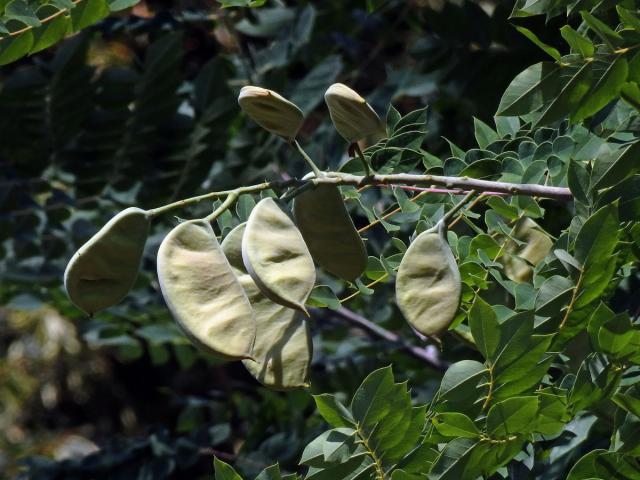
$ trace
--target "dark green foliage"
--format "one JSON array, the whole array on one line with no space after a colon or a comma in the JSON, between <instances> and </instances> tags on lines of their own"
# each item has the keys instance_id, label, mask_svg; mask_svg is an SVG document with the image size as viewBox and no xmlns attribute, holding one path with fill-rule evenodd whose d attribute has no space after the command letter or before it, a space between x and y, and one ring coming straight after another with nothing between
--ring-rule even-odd
<instances>
[{"instance_id":1,"label":"dark green foliage","mask_svg":"<svg viewBox=\"0 0 640 480\"><path fill-rule=\"evenodd\" d=\"M83 423L108 425L92 435L103 449L81 459L56 462L32 456L24 461L23 478L46 479L130 478L134 479L213 478L221 480L364 479L640 479L639 301L640 175L639 165L640 101L640 19L637 2L541 1L496 2L491 16L474 2L446 3L439 10L398 1L303 3L293 6L257 1L219 1L221 7L263 7L254 9L160 7L148 20L124 14L90 27L110 12L128 8L135 2L91 0L46 3L1 2L0 64L49 47L69 33L86 30L56 47L3 69L0 99L0 297L17 325L25 307L43 305L76 321L85 342L103 355L110 368L136 371L133 382L107 386L118 396L140 383L147 396L122 400L129 407L78 419L65 411L71 428ZM335 80L355 86L386 119L388 138L363 150L365 157L378 173L421 173L570 188L572 202L517 195L482 197L450 226L447 239L460 267L462 303L435 363L406 353L423 346L393 305L393 278L414 236L434 226L459 198L454 192L418 191L396 185L378 188L341 187L347 207L366 240L369 258L365 274L350 284L321 271L310 301L315 349L310 392L274 393L261 388L235 365L224 365L194 350L164 310L153 273L155 252L173 217L155 223L138 282L126 302L86 320L72 307L60 288L62 270L73 251L115 212L129 205L151 208L199 193L306 174L304 166L284 142L267 134L241 114L235 99L240 86L252 83L277 90L300 106L307 116L299 140L322 168L362 174L360 160L346 156L348 145L331 129L321 95ZM527 242L517 236L518 226L528 217L553 243L534 265L520 257ZM219 217L214 227L222 235L247 218L259 196L242 195L235 209ZM100 60L100 47L116 38L127 45L125 58ZM345 307L372 321L374 329L345 323ZM192 219L211 212L211 201L177 213ZM525 265L526 274L517 282L510 271L515 261ZM367 336L378 327L401 338ZM111 443L102 439L124 432L134 437ZM543 14L550 23L546 33L534 22ZM133 410L135 428L125 430L122 425ZM66 9L70 12L42 24L41 19ZM174 431L147 434L158 423ZM8 38L6 33L27 27L23 33ZM506 20L509 11L519 33Z\"/></svg>"}]
</instances>

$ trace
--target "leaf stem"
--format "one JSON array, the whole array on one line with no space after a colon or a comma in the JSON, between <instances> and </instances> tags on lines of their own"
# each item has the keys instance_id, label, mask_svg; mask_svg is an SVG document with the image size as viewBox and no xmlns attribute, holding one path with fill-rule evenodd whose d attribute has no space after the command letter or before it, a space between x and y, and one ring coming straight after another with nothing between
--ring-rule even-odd
<instances>
[{"instance_id":1,"label":"leaf stem","mask_svg":"<svg viewBox=\"0 0 640 480\"><path fill-rule=\"evenodd\" d=\"M369 166L359 145L356 141L353 144L354 149L363 165L365 176L368 177L371 175L371 171Z\"/></svg>"},{"instance_id":2,"label":"leaf stem","mask_svg":"<svg viewBox=\"0 0 640 480\"><path fill-rule=\"evenodd\" d=\"M236 191L229 193L229 194L219 207L215 209L212 213L205 217L205 220L210 223L217 219L217 218L234 204L239 196L239 193Z\"/></svg>"},{"instance_id":3,"label":"leaf stem","mask_svg":"<svg viewBox=\"0 0 640 480\"><path fill-rule=\"evenodd\" d=\"M303 158L317 178L324 176L324 175L312 159L308 155L296 139L293 139L292 144L293 146Z\"/></svg>"}]
</instances>

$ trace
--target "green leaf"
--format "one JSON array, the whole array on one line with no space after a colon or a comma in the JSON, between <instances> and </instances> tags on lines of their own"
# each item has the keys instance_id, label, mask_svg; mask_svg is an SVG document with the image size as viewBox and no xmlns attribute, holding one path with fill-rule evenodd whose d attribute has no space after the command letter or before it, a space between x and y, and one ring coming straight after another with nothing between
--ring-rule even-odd
<instances>
[{"instance_id":1,"label":"green leaf","mask_svg":"<svg viewBox=\"0 0 640 480\"><path fill-rule=\"evenodd\" d=\"M334 427L353 427L355 423L350 411L331 394L313 395L319 413L328 423Z\"/></svg>"},{"instance_id":2,"label":"green leaf","mask_svg":"<svg viewBox=\"0 0 640 480\"><path fill-rule=\"evenodd\" d=\"M532 432L538 410L538 398L535 396L523 396L519 397L513 397L502 401L492 406L487 415L487 433L493 438L500 438L515 435L524 435Z\"/></svg>"},{"instance_id":3,"label":"green leaf","mask_svg":"<svg viewBox=\"0 0 640 480\"><path fill-rule=\"evenodd\" d=\"M507 116L524 115L537 110L545 104L549 99L553 97L558 89L560 78L561 67L553 62L542 62L529 67L515 77L502 96L496 115L501 116Z\"/></svg>"},{"instance_id":4,"label":"green leaf","mask_svg":"<svg viewBox=\"0 0 640 480\"><path fill-rule=\"evenodd\" d=\"M465 471L470 460L474 450L479 444L471 439L461 438L457 438L448 443L444 448L434 463L429 473L429 480L450 480L468 478L475 478L475 476L470 477L465 475Z\"/></svg>"},{"instance_id":5,"label":"green leaf","mask_svg":"<svg viewBox=\"0 0 640 480\"><path fill-rule=\"evenodd\" d=\"M470 418L462 413L452 412L439 413L433 420L433 423L438 432L442 435L448 437L475 438L480 437L481 433Z\"/></svg>"},{"instance_id":6,"label":"green leaf","mask_svg":"<svg viewBox=\"0 0 640 480\"><path fill-rule=\"evenodd\" d=\"M614 452L610 452L601 449L597 449L588 453L578 460L569 473L566 480L611 480L618 479L623 480L640 478L640 469L636 459Z\"/></svg>"},{"instance_id":7,"label":"green leaf","mask_svg":"<svg viewBox=\"0 0 640 480\"><path fill-rule=\"evenodd\" d=\"M214 459L215 476L215 480L243 480L235 471L231 466L216 457Z\"/></svg>"},{"instance_id":8,"label":"green leaf","mask_svg":"<svg viewBox=\"0 0 640 480\"><path fill-rule=\"evenodd\" d=\"M327 307L334 310L339 309L341 305L339 300L331 288L326 285L317 285L312 291L306 303L311 306L323 308Z\"/></svg>"},{"instance_id":9,"label":"green leaf","mask_svg":"<svg viewBox=\"0 0 640 480\"><path fill-rule=\"evenodd\" d=\"M53 45L64 38L70 31L70 19L63 14L47 22L40 27L33 30L34 42L29 53L31 54L36 53ZM37 10L38 17L42 19L61 11L51 5L45 5Z\"/></svg>"},{"instance_id":10,"label":"green leaf","mask_svg":"<svg viewBox=\"0 0 640 480\"><path fill-rule=\"evenodd\" d=\"M108 0L108 4L110 11L115 12L130 8L138 4L140 0Z\"/></svg>"},{"instance_id":11,"label":"green leaf","mask_svg":"<svg viewBox=\"0 0 640 480\"><path fill-rule=\"evenodd\" d=\"M493 360L500 341L500 327L496 315L491 306L477 295L469 313L469 325L477 347L484 357L488 360Z\"/></svg>"},{"instance_id":12,"label":"green leaf","mask_svg":"<svg viewBox=\"0 0 640 480\"><path fill-rule=\"evenodd\" d=\"M598 190L612 186L640 172L640 162L637 161L640 154L640 142L634 142L620 150L617 156L604 172L597 178L594 179L593 189Z\"/></svg>"},{"instance_id":13,"label":"green leaf","mask_svg":"<svg viewBox=\"0 0 640 480\"><path fill-rule=\"evenodd\" d=\"M628 72L628 65L627 61L624 57L619 56L611 63L591 89L585 96L577 110L571 114L571 119L572 123L577 123L595 114L605 107L608 103L617 98L627 78Z\"/></svg>"},{"instance_id":14,"label":"green leaf","mask_svg":"<svg viewBox=\"0 0 640 480\"><path fill-rule=\"evenodd\" d=\"M627 9L620 5L617 5L616 8L621 21L628 27L632 28L637 31L640 31L640 19L635 12Z\"/></svg>"},{"instance_id":15,"label":"green leaf","mask_svg":"<svg viewBox=\"0 0 640 480\"><path fill-rule=\"evenodd\" d=\"M384 459L385 464L393 464L410 452L415 447L423 428L425 420L425 407L412 407L410 396L405 383L395 384L391 367L385 367L371 373L362 383L354 395L351 405L351 410L358 427L358 435L362 438L366 439L368 447L377 457Z\"/></svg>"},{"instance_id":16,"label":"green leaf","mask_svg":"<svg viewBox=\"0 0 640 480\"><path fill-rule=\"evenodd\" d=\"M510 117L502 116L495 116L494 119L496 125L496 129L498 134L501 138L508 135L515 136L520 128L520 122L519 117L515 116Z\"/></svg>"},{"instance_id":17,"label":"green leaf","mask_svg":"<svg viewBox=\"0 0 640 480\"><path fill-rule=\"evenodd\" d=\"M257 476L255 480L283 480L283 477L281 475L280 469L278 464L276 464L266 468Z\"/></svg>"},{"instance_id":18,"label":"green leaf","mask_svg":"<svg viewBox=\"0 0 640 480\"><path fill-rule=\"evenodd\" d=\"M571 49L586 58L592 57L594 53L594 46L590 40L575 30L570 25L566 25L560 29L560 31L562 36L569 45Z\"/></svg>"},{"instance_id":19,"label":"green leaf","mask_svg":"<svg viewBox=\"0 0 640 480\"><path fill-rule=\"evenodd\" d=\"M516 30L522 34L549 55L556 61L560 61L561 57L559 51L555 48L543 42L539 39L535 33L524 27L520 26L515 26Z\"/></svg>"},{"instance_id":20,"label":"green leaf","mask_svg":"<svg viewBox=\"0 0 640 480\"><path fill-rule=\"evenodd\" d=\"M564 118L568 112L572 112L580 103L592 84L592 63L587 63L574 74L570 74L570 79L564 83L564 85L560 91L555 97L544 109L541 115L535 122L532 128L537 128L540 126L549 124Z\"/></svg>"},{"instance_id":21,"label":"green leaf","mask_svg":"<svg viewBox=\"0 0 640 480\"><path fill-rule=\"evenodd\" d=\"M26 55L32 48L34 41L33 30L28 30L18 35L9 37L1 38L0 41L0 65L6 65Z\"/></svg>"},{"instance_id":22,"label":"green leaf","mask_svg":"<svg viewBox=\"0 0 640 480\"><path fill-rule=\"evenodd\" d=\"M390 103L387 113L386 120L386 127L388 136L392 135L394 131L396 126L401 119L401 115L395 107Z\"/></svg>"},{"instance_id":23,"label":"green leaf","mask_svg":"<svg viewBox=\"0 0 640 480\"><path fill-rule=\"evenodd\" d=\"M636 82L626 82L621 89L620 94L623 99L637 110L640 110L640 88Z\"/></svg>"},{"instance_id":24,"label":"green leaf","mask_svg":"<svg viewBox=\"0 0 640 480\"><path fill-rule=\"evenodd\" d=\"M14 0L7 4L5 8L3 21L15 20L27 26L34 27L39 27L41 24L40 20L36 14L24 0Z\"/></svg>"},{"instance_id":25,"label":"green leaf","mask_svg":"<svg viewBox=\"0 0 640 480\"><path fill-rule=\"evenodd\" d=\"M588 263L594 263L605 258L608 262L618 239L618 218L616 205L610 204L601 208L588 218L580 230L576 238L574 249L574 256L584 268Z\"/></svg>"},{"instance_id":26,"label":"green leaf","mask_svg":"<svg viewBox=\"0 0 640 480\"><path fill-rule=\"evenodd\" d=\"M81 30L95 23L109 15L110 11L108 6L105 0L82 0L71 12L71 22L73 31L76 32Z\"/></svg>"},{"instance_id":27,"label":"green leaf","mask_svg":"<svg viewBox=\"0 0 640 480\"><path fill-rule=\"evenodd\" d=\"M478 144L481 149L485 149L489 144L499 139L498 134L488 125L477 118L474 117L475 138Z\"/></svg>"},{"instance_id":28,"label":"green leaf","mask_svg":"<svg viewBox=\"0 0 640 480\"><path fill-rule=\"evenodd\" d=\"M610 28L610 27L587 11L584 10L580 12L584 22L605 42L606 45L613 51L620 47L623 42L623 38L616 32Z\"/></svg>"},{"instance_id":29,"label":"green leaf","mask_svg":"<svg viewBox=\"0 0 640 480\"><path fill-rule=\"evenodd\" d=\"M575 199L579 202L586 204L590 203L589 195L590 187L590 174L586 167L583 163L573 159L570 159L567 174L567 179L568 185Z\"/></svg>"},{"instance_id":30,"label":"green leaf","mask_svg":"<svg viewBox=\"0 0 640 480\"><path fill-rule=\"evenodd\" d=\"M635 389L635 395L632 395L624 393L617 393L611 398L619 407L628 412L631 413L640 419L640 396Z\"/></svg>"},{"instance_id":31,"label":"green leaf","mask_svg":"<svg viewBox=\"0 0 640 480\"><path fill-rule=\"evenodd\" d=\"M612 370L611 365L603 354L592 353L583 361L576 375L576 378L569 396L569 403L573 411L577 412L587 408L601 401L611 395L618 383L619 378Z\"/></svg>"},{"instance_id":32,"label":"green leaf","mask_svg":"<svg viewBox=\"0 0 640 480\"><path fill-rule=\"evenodd\" d=\"M537 416L535 422L535 432L545 435L554 435L562 431L567 421L567 398L565 394L561 395L549 393L538 393L539 404Z\"/></svg>"}]
</instances>

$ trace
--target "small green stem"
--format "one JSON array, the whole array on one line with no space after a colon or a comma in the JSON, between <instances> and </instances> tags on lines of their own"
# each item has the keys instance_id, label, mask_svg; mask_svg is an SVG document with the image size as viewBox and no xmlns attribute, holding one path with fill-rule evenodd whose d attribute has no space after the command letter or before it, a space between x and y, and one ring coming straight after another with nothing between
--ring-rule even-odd
<instances>
[{"instance_id":1,"label":"small green stem","mask_svg":"<svg viewBox=\"0 0 640 480\"><path fill-rule=\"evenodd\" d=\"M301 146L295 138L292 143L294 147L303 158L311 169L315 176L319 178L324 175L318 167L308 155Z\"/></svg>"},{"instance_id":2,"label":"small green stem","mask_svg":"<svg viewBox=\"0 0 640 480\"><path fill-rule=\"evenodd\" d=\"M218 217L228 209L235 203L239 196L239 192L235 191L230 193L229 193L227 197L218 208L215 209L212 213L205 217L205 220L210 223L217 219Z\"/></svg>"},{"instance_id":3,"label":"small green stem","mask_svg":"<svg viewBox=\"0 0 640 480\"><path fill-rule=\"evenodd\" d=\"M475 196L477 192L475 190L471 190L466 194L464 198L448 211L446 213L441 220L444 223L448 223L457 213L465 205Z\"/></svg>"},{"instance_id":4,"label":"small green stem","mask_svg":"<svg viewBox=\"0 0 640 480\"><path fill-rule=\"evenodd\" d=\"M354 149L362 163L364 168L365 176L367 177L371 175L371 171L369 166L359 145L356 141L354 144L353 142Z\"/></svg>"}]
</instances>

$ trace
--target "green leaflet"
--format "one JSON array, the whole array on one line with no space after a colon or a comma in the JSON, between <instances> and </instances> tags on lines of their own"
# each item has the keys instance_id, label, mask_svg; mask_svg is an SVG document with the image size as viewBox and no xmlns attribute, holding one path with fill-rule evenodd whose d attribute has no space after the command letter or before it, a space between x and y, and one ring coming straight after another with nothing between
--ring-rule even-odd
<instances>
[{"instance_id":1,"label":"green leaflet","mask_svg":"<svg viewBox=\"0 0 640 480\"><path fill-rule=\"evenodd\" d=\"M244 223L234 228L225 238L221 244L222 250L228 259L233 271L248 297L254 312L257 327L255 343L253 347L253 356L255 360L243 360L243 364L252 375L265 386L279 390L285 390L308 386L307 380L312 356L312 344L308 324L297 311L274 302L264 295L247 272L242 261L241 244L246 225Z\"/></svg>"},{"instance_id":2,"label":"green leaflet","mask_svg":"<svg viewBox=\"0 0 640 480\"><path fill-rule=\"evenodd\" d=\"M282 211L272 198L265 198L259 202L252 211L247 223L242 242L242 255L244 265L256 284L265 295L273 301L282 305L299 310L309 316L304 305L312 290L315 282L315 269L311 255L300 232L288 215Z\"/></svg>"},{"instance_id":3,"label":"green leaflet","mask_svg":"<svg viewBox=\"0 0 640 480\"><path fill-rule=\"evenodd\" d=\"M252 357L252 349L256 333L256 323L251 305L242 287L234 275L230 266L219 245L214 232L209 223L203 220L194 220L180 224L167 235L159 248L157 265L159 281L164 298L176 321L193 342L216 356L226 359L243 359Z\"/></svg>"},{"instance_id":4,"label":"green leaflet","mask_svg":"<svg viewBox=\"0 0 640 480\"><path fill-rule=\"evenodd\" d=\"M314 260L327 271L345 280L353 281L363 273L367 264L367 255L366 248L356 229L350 216L345 207L339 188L332 185L319 185L314 189L308 190L295 198L294 202L293 211L296 222Z\"/></svg>"},{"instance_id":5,"label":"green leaflet","mask_svg":"<svg viewBox=\"0 0 640 480\"><path fill-rule=\"evenodd\" d=\"M90 314L117 304L125 297L133 285L138 273L150 225L150 221L145 211L131 206L114 217L74 254L65 271L64 278L65 288L70 299L75 305Z\"/></svg>"},{"instance_id":6,"label":"green leaflet","mask_svg":"<svg viewBox=\"0 0 640 480\"><path fill-rule=\"evenodd\" d=\"M447 330L456 315L460 301L461 289L460 274L455 259L447 242L443 227L438 233L426 231L421 234L411 243L400 264L396 281L396 302L407 321L422 334L437 337Z\"/></svg>"},{"instance_id":7,"label":"green leaflet","mask_svg":"<svg viewBox=\"0 0 640 480\"><path fill-rule=\"evenodd\" d=\"M274 91L254 86L246 86L241 89L240 94L238 98L238 102L243 111L249 115L253 120L266 130L274 134L291 140L295 138L304 120L304 114L297 106Z\"/></svg>"},{"instance_id":8,"label":"green leaflet","mask_svg":"<svg viewBox=\"0 0 640 480\"><path fill-rule=\"evenodd\" d=\"M373 137L368 139L372 144L387 136L384 124L370 105L355 91L343 84L337 83L330 86L325 93L325 99L333 124L340 135L348 141L352 143L367 137Z\"/></svg>"},{"instance_id":9,"label":"green leaflet","mask_svg":"<svg viewBox=\"0 0 640 480\"><path fill-rule=\"evenodd\" d=\"M528 281L531 277L533 273L533 267L545 258L551 249L553 243L549 237L545 233L541 231L539 226L536 222L526 216L518 222L511 237L516 240L506 239L505 254L501 260L504 265L504 271L506 276L510 279L519 283ZM515 242L522 242L522 245Z\"/></svg>"}]
</instances>

